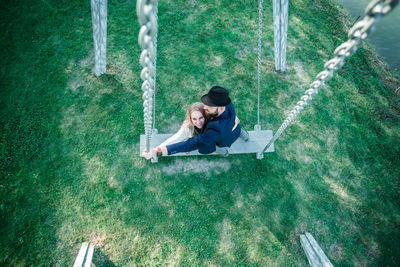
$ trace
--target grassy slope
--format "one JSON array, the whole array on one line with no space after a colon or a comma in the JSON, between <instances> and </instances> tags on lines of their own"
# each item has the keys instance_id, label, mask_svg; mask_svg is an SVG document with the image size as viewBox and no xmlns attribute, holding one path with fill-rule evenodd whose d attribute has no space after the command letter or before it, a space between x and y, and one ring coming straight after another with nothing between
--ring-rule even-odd
<instances>
[{"instance_id":1,"label":"grassy slope","mask_svg":"<svg viewBox=\"0 0 400 267\"><path fill-rule=\"evenodd\" d=\"M82 241L88 240L96 245L95 264L124 266L139 264L218 265L249 264L306 265L307 261L299 242L298 234L309 230L335 265L397 265L400 252L393 244L399 243L399 99L393 92L400 82L380 62L367 46L363 45L274 146L277 150L258 162L253 155L236 155L228 157L163 158L156 166L137 157L139 136L143 131L142 106L138 58L140 51L136 41L139 28L135 16L135 1L109 1L107 74L97 79L93 74L93 51L89 1L31 1L31 4L13 0L1 10L1 52L3 56L0 71L1 130L0 239L0 262L7 265L71 265ZM243 126L251 129L256 122L256 61L257 1L165 1L160 2L157 113L157 126L162 133L174 130L183 118L186 104L195 101L215 83L229 88ZM346 19L329 0L309 1L291 1L287 72L279 75L273 71L273 42L271 2L265 2L263 38L265 42L263 64L261 118L263 128L276 130L289 111L308 87L336 46L345 40Z\"/></svg>"}]
</instances>

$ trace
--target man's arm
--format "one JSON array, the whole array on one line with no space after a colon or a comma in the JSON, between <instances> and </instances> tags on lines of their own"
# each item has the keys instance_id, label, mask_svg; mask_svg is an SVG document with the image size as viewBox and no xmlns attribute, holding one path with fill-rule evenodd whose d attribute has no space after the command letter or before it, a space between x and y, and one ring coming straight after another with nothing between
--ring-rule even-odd
<instances>
[{"instance_id":1,"label":"man's arm","mask_svg":"<svg viewBox=\"0 0 400 267\"><path fill-rule=\"evenodd\" d=\"M190 138L186 141L166 146L166 151L169 155L181 152L187 152L192 151L198 149L199 145L209 146L210 147L215 146L216 141L221 133L217 129L211 128L207 128L203 134L200 134L192 138Z\"/></svg>"}]
</instances>

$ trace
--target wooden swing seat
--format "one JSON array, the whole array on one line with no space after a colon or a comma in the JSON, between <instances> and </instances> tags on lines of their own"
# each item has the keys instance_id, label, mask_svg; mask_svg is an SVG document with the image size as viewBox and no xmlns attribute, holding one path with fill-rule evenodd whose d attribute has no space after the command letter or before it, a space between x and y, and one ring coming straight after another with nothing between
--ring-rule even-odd
<instances>
[{"instance_id":1,"label":"wooden swing seat","mask_svg":"<svg viewBox=\"0 0 400 267\"><path fill-rule=\"evenodd\" d=\"M271 130L258 130L256 131L248 131L249 135L249 140L245 141L239 138L228 148L229 154L240 154L257 153L261 151L269 141L273 138L273 134ZM151 146L152 148L156 147L174 134L154 134L154 132L151 136ZM215 152L210 154L200 154L197 150L186 153L178 153L168 156L198 156L213 155L217 155ZM141 157L145 147L145 135L140 135L140 153ZM274 152L274 144L271 145L266 152Z\"/></svg>"}]
</instances>

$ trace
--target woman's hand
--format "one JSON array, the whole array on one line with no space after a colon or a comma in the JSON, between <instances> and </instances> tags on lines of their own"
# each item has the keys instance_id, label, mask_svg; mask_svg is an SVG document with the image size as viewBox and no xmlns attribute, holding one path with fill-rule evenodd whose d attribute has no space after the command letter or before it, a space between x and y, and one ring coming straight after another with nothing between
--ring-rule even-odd
<instances>
[{"instance_id":1,"label":"woman's hand","mask_svg":"<svg viewBox=\"0 0 400 267\"><path fill-rule=\"evenodd\" d=\"M147 152L147 150L145 149L142 154L142 156L146 158L148 160L156 156L157 154L157 148L154 148L149 151L151 152Z\"/></svg>"},{"instance_id":2,"label":"woman's hand","mask_svg":"<svg viewBox=\"0 0 400 267\"><path fill-rule=\"evenodd\" d=\"M158 156L157 153L161 153L161 155L168 155L168 151L166 147L165 146L163 147L152 148L148 153L146 149L143 151L142 156L146 158L148 160L154 157Z\"/></svg>"}]
</instances>

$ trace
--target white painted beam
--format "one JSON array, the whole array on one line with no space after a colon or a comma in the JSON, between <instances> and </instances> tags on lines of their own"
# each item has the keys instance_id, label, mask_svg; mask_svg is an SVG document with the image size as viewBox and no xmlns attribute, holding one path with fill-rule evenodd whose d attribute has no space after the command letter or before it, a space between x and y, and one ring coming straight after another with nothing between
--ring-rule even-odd
<instances>
[{"instance_id":1,"label":"white painted beam","mask_svg":"<svg viewBox=\"0 0 400 267\"><path fill-rule=\"evenodd\" d=\"M106 51L107 29L107 0L91 0L92 21L93 31L94 46L95 62L95 75L99 76L106 73Z\"/></svg>"}]
</instances>

